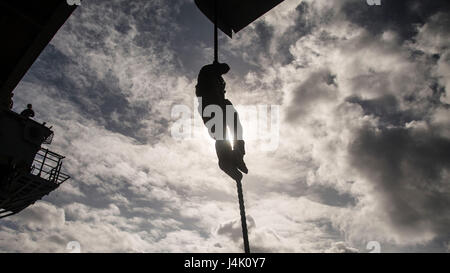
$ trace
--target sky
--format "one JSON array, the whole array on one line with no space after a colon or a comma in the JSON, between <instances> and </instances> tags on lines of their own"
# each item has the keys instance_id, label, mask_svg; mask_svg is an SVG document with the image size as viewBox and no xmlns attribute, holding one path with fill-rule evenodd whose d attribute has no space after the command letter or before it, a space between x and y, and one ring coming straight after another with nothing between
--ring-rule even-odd
<instances>
[{"instance_id":1,"label":"sky","mask_svg":"<svg viewBox=\"0 0 450 273\"><path fill-rule=\"evenodd\" d=\"M231 38L220 34L220 60L231 65L231 71L224 77L227 83L227 98L246 109L256 107L259 116L264 116L260 106L274 106L275 132L268 137L243 117L244 133L255 133L259 138L246 140L246 162L250 172L243 180L250 244L252 252L370 252L375 244L381 252L450 252L450 4L443 0L381 0L381 6L371 6L364 0L286 0L281 4ZM173 115L174 106L183 105L190 109L192 120L199 117L195 105L195 87L199 69L212 61L213 26L190 0L85 0L62 27L14 91L14 111L21 111L27 103L32 103L38 120L53 126L55 136L49 149L65 156L63 171L71 176L60 188L20 213L0 221L0 252L68 252L75 241L83 252L242 252L242 236L235 183L218 168L214 145L202 123L192 122L192 137L178 138L172 135L179 118ZM268 148L267 141L275 143Z\"/></svg>"}]
</instances>

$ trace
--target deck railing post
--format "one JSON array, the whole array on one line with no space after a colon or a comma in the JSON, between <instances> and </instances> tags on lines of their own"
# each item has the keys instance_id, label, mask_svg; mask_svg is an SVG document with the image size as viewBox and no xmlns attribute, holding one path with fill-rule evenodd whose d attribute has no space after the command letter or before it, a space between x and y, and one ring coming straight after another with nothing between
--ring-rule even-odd
<instances>
[{"instance_id":1,"label":"deck railing post","mask_svg":"<svg viewBox=\"0 0 450 273\"><path fill-rule=\"evenodd\" d=\"M45 150L45 152L41 165L38 175L40 178L42 171L42 170L44 166L47 156L48 152L48 150Z\"/></svg>"}]
</instances>

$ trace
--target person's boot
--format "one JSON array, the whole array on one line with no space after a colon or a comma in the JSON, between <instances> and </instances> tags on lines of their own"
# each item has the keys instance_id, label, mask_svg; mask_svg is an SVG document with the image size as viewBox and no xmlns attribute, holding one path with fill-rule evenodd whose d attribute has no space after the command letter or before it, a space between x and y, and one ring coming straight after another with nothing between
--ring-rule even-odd
<instances>
[{"instance_id":1,"label":"person's boot","mask_svg":"<svg viewBox=\"0 0 450 273\"><path fill-rule=\"evenodd\" d=\"M238 151L233 151L234 155L235 158L234 158L236 166L239 170L246 174L248 174L248 168L247 168L245 163L243 159L243 155L237 152Z\"/></svg>"},{"instance_id":2,"label":"person's boot","mask_svg":"<svg viewBox=\"0 0 450 273\"><path fill-rule=\"evenodd\" d=\"M241 181L243 177L242 173L238 170L234 164L229 164L231 163L223 160L219 160L219 168L236 181Z\"/></svg>"},{"instance_id":3,"label":"person's boot","mask_svg":"<svg viewBox=\"0 0 450 273\"><path fill-rule=\"evenodd\" d=\"M241 181L243 176L236 165L236 162L234 154L235 154L233 150L232 149L231 144L226 140L220 140L216 141L216 151L219 161L218 163L221 170L223 171L232 178L237 181L237 180Z\"/></svg>"},{"instance_id":4,"label":"person's boot","mask_svg":"<svg viewBox=\"0 0 450 273\"><path fill-rule=\"evenodd\" d=\"M235 140L234 142L233 149L237 151L239 151L240 154L245 155L245 142L242 140Z\"/></svg>"}]
</instances>

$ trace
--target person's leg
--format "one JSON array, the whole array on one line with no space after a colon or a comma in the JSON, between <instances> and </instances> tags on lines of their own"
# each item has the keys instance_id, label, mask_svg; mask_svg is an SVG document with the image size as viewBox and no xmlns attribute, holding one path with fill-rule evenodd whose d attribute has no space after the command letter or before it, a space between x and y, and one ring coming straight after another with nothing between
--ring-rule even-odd
<instances>
[{"instance_id":1,"label":"person's leg","mask_svg":"<svg viewBox=\"0 0 450 273\"><path fill-rule=\"evenodd\" d=\"M226 111L227 120L226 118L227 127L229 128L232 135L233 143L233 148L234 150L238 150L241 154L245 154L245 151L243 137L243 130L242 125L240 121L239 115L233 104L227 98L225 101L226 107Z\"/></svg>"},{"instance_id":2,"label":"person's leg","mask_svg":"<svg viewBox=\"0 0 450 273\"><path fill-rule=\"evenodd\" d=\"M243 139L243 131L238 112L233 105L229 100L225 100L227 109L227 126L230 130L232 135L233 143L233 156L238 169L247 174L248 170L244 161L243 160L245 153L245 143Z\"/></svg>"},{"instance_id":3,"label":"person's leg","mask_svg":"<svg viewBox=\"0 0 450 273\"><path fill-rule=\"evenodd\" d=\"M199 103L198 110L206 127L207 127L209 135L215 140L221 140L225 139L226 135L226 125L224 121L225 112L223 110L223 106L219 105L216 101L206 98L199 98Z\"/></svg>"},{"instance_id":4,"label":"person's leg","mask_svg":"<svg viewBox=\"0 0 450 273\"><path fill-rule=\"evenodd\" d=\"M217 156L219 161L218 164L220 168L224 172L236 181L242 181L242 173L238 170L235 162L234 153L230 143L226 138L227 134L226 111L225 103L217 104L213 103L213 102L203 98L199 98L199 103L198 110L207 129L211 137L217 141L215 145ZM211 105L217 105L218 110L222 110L222 124L217 124L213 125L208 123L215 117L215 113L211 111L211 115L205 115L205 109ZM221 132L216 132L218 126L222 128Z\"/></svg>"}]
</instances>

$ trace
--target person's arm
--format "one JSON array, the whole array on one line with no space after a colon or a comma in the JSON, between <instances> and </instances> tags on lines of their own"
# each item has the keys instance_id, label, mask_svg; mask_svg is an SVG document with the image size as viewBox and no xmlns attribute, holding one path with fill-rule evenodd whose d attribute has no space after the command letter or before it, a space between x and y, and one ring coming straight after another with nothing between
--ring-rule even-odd
<instances>
[{"instance_id":1,"label":"person's arm","mask_svg":"<svg viewBox=\"0 0 450 273\"><path fill-rule=\"evenodd\" d=\"M202 71L197 85L201 91L200 93L204 96L208 97L216 101L220 101L223 100L223 90L221 90L220 85L218 81L217 74L211 69L206 69Z\"/></svg>"}]
</instances>

